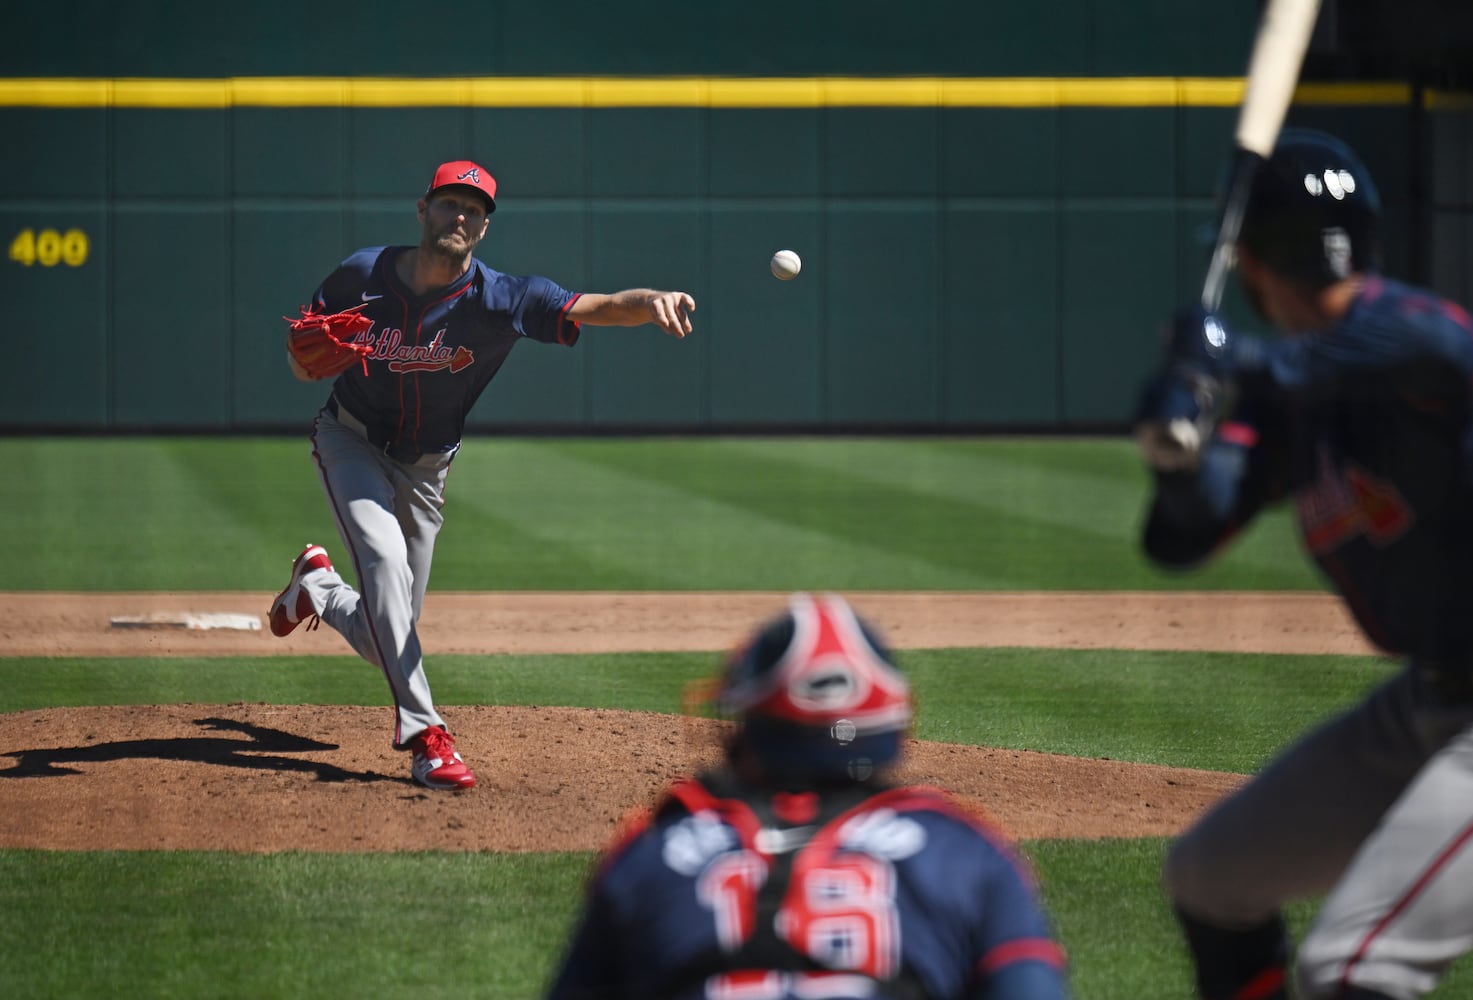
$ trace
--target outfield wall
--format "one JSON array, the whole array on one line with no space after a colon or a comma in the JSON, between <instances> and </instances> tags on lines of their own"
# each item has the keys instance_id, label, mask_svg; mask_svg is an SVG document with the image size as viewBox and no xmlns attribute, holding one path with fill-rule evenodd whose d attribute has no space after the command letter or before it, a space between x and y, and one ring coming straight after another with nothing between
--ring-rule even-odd
<instances>
[{"instance_id":1,"label":"outfield wall","mask_svg":"<svg viewBox=\"0 0 1473 1000\"><path fill-rule=\"evenodd\" d=\"M761 5L652 1L637 5L481 2L470 13L424 23L396 3L269 2L218 12L172 1L119 5L85 0L54 11L35 5L7 15L25 43L0 73L0 228L12 252L0 272L0 293L15 311L0 383L0 428L246 431L304 427L325 389L292 381L282 358L283 323L333 265L355 247L417 239L414 203L437 161L474 157L498 175L500 204L480 256L503 271L543 273L578 291L646 284L690 289L699 301L696 336L678 344L651 331L591 330L574 351L523 344L472 415L475 427L512 429L1071 428L1121 424L1155 349L1155 324L1199 283L1213 196L1235 115L1233 92L1257 11L1229 5L1145 4L1127 31L1104 0L1066 0L1049 22L986 3L921 3L898 24L892 5L863 0L792 5L776 30ZM1389 268L1422 267L1448 292L1469 293L1469 112L1415 103L1407 89L1383 85L1306 93L1290 120L1338 130L1365 152L1389 206ZM806 268L797 282L774 282L765 261L780 246L799 250ZM1434 214L1409 218L1408 205L1431 182ZM1431 149L1429 182L1411 151Z\"/></svg>"}]
</instances>

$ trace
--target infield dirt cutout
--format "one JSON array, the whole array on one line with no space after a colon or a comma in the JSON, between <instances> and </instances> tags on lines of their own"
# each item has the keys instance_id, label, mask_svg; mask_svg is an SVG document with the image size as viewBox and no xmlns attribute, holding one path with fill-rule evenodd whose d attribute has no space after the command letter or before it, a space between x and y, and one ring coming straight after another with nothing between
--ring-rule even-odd
<instances>
[{"instance_id":1,"label":"infield dirt cutout","mask_svg":"<svg viewBox=\"0 0 1473 1000\"><path fill-rule=\"evenodd\" d=\"M442 706L443 713L479 783L467 793L432 792L411 783L407 755L389 749L393 718L385 685L383 706L169 705L47 709L0 715L0 848L389 851L422 850L562 851L599 849L630 810L648 804L671 779L718 757L719 723L679 715L554 707ZM1322 594L1271 594L855 592L845 596L898 650L955 646L1209 650L1276 653L1372 653L1335 599ZM1019 839L1170 836L1243 778L1236 775L1031 752L911 741L901 778L950 788ZM783 607L784 593L431 593L420 626L432 687L437 654L725 650ZM0 605L0 656L126 656L353 655L341 637L327 627L276 640L268 631L115 629L113 617L161 612L263 612L271 594L11 594Z\"/></svg>"}]
</instances>

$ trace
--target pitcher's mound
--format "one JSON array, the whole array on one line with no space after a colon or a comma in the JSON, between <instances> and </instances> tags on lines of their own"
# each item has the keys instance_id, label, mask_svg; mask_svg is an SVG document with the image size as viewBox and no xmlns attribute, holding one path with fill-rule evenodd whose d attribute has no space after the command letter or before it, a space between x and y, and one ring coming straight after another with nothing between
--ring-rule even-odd
<instances>
[{"instance_id":1,"label":"pitcher's mound","mask_svg":"<svg viewBox=\"0 0 1473 1000\"><path fill-rule=\"evenodd\" d=\"M426 790L409 780L409 755L390 749L392 713L386 708L236 704L46 709L8 715L0 740L0 785L8 808L0 812L0 848L141 849L380 851L428 850L583 851L603 848L629 810L650 804L674 777L718 760L719 723L681 716L610 710L526 707L455 707L447 710L459 748L479 778L475 789L457 793ZM1002 828L1019 839L1166 836L1178 832L1205 807L1245 779L1235 775L1028 752L911 741L902 779L947 788L985 812Z\"/></svg>"}]
</instances>

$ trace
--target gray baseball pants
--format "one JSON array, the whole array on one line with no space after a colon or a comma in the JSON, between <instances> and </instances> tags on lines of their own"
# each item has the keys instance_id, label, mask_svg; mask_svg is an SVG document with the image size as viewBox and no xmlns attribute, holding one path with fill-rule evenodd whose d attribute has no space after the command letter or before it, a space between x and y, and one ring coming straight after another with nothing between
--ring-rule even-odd
<instances>
[{"instance_id":1,"label":"gray baseball pants","mask_svg":"<svg viewBox=\"0 0 1473 1000\"><path fill-rule=\"evenodd\" d=\"M1226 928L1251 928L1270 918L1286 902L1329 893L1298 951L1294 973L1304 998L1332 997L1343 985L1372 989L1398 1000L1414 1000L1430 991L1455 959L1473 948L1473 706L1442 706L1412 670L1407 668L1357 704L1308 733L1247 784L1214 807L1173 845L1164 868L1165 885L1174 902L1199 919Z\"/></svg>"},{"instance_id":2,"label":"gray baseball pants","mask_svg":"<svg viewBox=\"0 0 1473 1000\"><path fill-rule=\"evenodd\" d=\"M417 631L430 572L435 542L442 524L443 491L454 452L427 454L410 465L390 458L345 421L326 409L317 416L312 437L313 454L328 501L361 588L356 590L336 572L312 574L304 582L323 621L342 634L359 656L380 667L390 687L397 713L393 744L400 748L426 727L445 725L434 706Z\"/></svg>"}]
</instances>

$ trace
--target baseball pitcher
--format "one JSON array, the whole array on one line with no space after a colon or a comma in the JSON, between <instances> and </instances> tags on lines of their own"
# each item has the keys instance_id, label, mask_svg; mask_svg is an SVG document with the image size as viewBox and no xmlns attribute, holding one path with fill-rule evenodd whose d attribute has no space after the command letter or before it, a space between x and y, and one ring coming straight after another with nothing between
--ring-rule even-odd
<instances>
[{"instance_id":1,"label":"baseball pitcher","mask_svg":"<svg viewBox=\"0 0 1473 1000\"><path fill-rule=\"evenodd\" d=\"M312 428L312 456L359 584L355 590L337 573L324 547L310 543L294 561L290 581L269 607L271 631L284 637L305 621L328 623L365 659L383 670L395 707L393 746L412 752L412 778L435 789L467 789L476 781L434 705L417 630L442 517L449 466L459 450L468 414L515 346L525 340L568 346L578 342L582 326L654 325L678 339L692 331L693 298L685 292L632 289L610 294L568 292L546 277L509 275L494 270L473 256L496 209L496 181L489 171L469 160L438 165L416 209L421 229L418 246L371 247L354 252L325 278L300 318L289 320L288 363L299 380L334 379L330 393Z\"/></svg>"}]
</instances>

